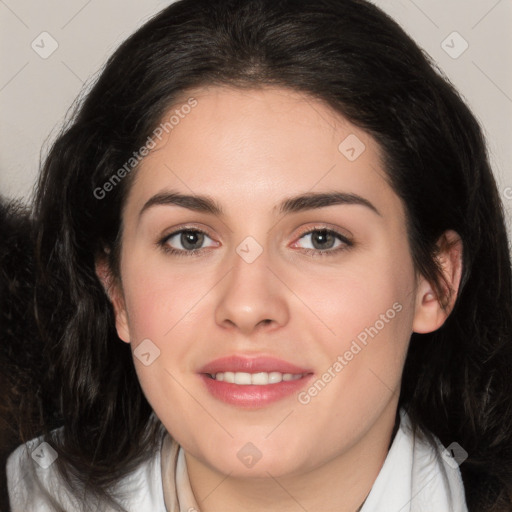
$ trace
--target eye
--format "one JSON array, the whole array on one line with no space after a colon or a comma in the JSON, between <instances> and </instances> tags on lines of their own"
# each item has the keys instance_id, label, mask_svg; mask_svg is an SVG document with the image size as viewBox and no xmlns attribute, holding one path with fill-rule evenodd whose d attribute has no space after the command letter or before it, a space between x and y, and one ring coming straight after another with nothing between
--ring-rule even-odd
<instances>
[{"instance_id":1,"label":"eye","mask_svg":"<svg viewBox=\"0 0 512 512\"><path fill-rule=\"evenodd\" d=\"M196 229L181 229L170 234L161 239L158 243L165 252L177 255L193 255L205 248L202 246L206 238L211 239L206 232ZM210 246L216 246L214 244Z\"/></svg>"},{"instance_id":2,"label":"eye","mask_svg":"<svg viewBox=\"0 0 512 512\"><path fill-rule=\"evenodd\" d=\"M354 244L347 237L336 231L323 227L321 228L314 228L302 234L299 239L309 239L309 247L303 247L307 253L314 255L321 255L336 254L341 251L345 250ZM295 242L292 246L296 246Z\"/></svg>"},{"instance_id":3,"label":"eye","mask_svg":"<svg viewBox=\"0 0 512 512\"><path fill-rule=\"evenodd\" d=\"M208 247L203 247L206 238L214 242L208 246L213 248L219 244L213 241L206 232L198 229L185 228L173 232L167 235L157 242L164 252L179 256L196 256ZM309 247L302 247L305 252L314 256L323 256L336 254L354 245L347 237L334 230L322 227L311 229L301 234L299 240L309 238ZM292 245L292 247L297 247L297 242Z\"/></svg>"}]
</instances>

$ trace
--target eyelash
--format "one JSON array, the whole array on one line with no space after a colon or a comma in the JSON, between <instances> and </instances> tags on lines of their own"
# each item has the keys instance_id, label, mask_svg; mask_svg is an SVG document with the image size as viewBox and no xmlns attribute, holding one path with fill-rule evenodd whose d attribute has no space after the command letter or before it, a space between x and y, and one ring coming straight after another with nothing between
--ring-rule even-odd
<instances>
[{"instance_id":1,"label":"eyelash","mask_svg":"<svg viewBox=\"0 0 512 512\"><path fill-rule=\"evenodd\" d=\"M298 240L308 234L310 234L321 231L334 235L344 244L335 249L329 249L325 250L317 249L302 249L308 254L314 257L321 257L337 255L341 252L346 250L355 244L336 230L329 229L324 226L317 227L311 228L299 234ZM197 256L201 254L205 248L196 249L189 251L172 248L167 243L169 239L176 235L184 232L201 233L211 238L208 233L200 229L184 227L167 235L158 241L157 244L166 254L170 254L174 256L184 257Z\"/></svg>"}]
</instances>

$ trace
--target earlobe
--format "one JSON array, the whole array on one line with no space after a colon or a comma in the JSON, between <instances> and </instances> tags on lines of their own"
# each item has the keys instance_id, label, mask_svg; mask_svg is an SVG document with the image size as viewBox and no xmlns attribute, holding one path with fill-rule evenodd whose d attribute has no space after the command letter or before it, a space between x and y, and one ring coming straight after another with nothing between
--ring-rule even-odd
<instances>
[{"instance_id":1,"label":"earlobe","mask_svg":"<svg viewBox=\"0 0 512 512\"><path fill-rule=\"evenodd\" d=\"M96 273L107 295L113 306L115 317L116 328L119 338L125 342L130 343L129 329L125 303L122 291L118 283L116 283L109 266L106 257L97 259L95 267Z\"/></svg>"},{"instance_id":2,"label":"earlobe","mask_svg":"<svg viewBox=\"0 0 512 512\"><path fill-rule=\"evenodd\" d=\"M444 278L440 282L443 294L440 298L431 283L421 276L417 288L415 313L413 323L413 332L420 333L427 333L435 331L442 326L453 309L458 293L462 272L462 265L463 245L460 237L454 230L447 230L439 239L437 244L438 248L437 259Z\"/></svg>"}]
</instances>

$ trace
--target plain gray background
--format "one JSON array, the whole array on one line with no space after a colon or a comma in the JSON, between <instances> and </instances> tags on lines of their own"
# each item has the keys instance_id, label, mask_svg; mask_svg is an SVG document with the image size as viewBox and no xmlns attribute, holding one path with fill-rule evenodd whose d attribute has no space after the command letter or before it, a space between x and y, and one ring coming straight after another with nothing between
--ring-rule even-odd
<instances>
[{"instance_id":1,"label":"plain gray background","mask_svg":"<svg viewBox=\"0 0 512 512\"><path fill-rule=\"evenodd\" d=\"M73 101L101 68L106 59L121 42L146 20L171 2L154 0L80 0L60 1L0 0L0 38L1 46L0 95L0 195L30 201L39 165ZM481 123L486 134L494 171L505 207L509 229L512 234L512 0L373 0L376 4L397 20L421 47L428 52L440 68L459 90Z\"/></svg>"}]
</instances>

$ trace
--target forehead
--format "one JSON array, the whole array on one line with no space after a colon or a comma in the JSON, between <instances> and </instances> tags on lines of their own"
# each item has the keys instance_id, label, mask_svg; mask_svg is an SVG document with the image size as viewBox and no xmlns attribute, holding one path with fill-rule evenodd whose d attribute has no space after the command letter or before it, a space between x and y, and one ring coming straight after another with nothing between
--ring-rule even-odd
<instances>
[{"instance_id":1,"label":"forehead","mask_svg":"<svg viewBox=\"0 0 512 512\"><path fill-rule=\"evenodd\" d=\"M283 197L308 192L336 190L363 195L371 201L380 203L383 209L401 209L393 190L389 187L383 167L380 148L374 139L324 103L306 94L283 88L267 87L247 90L228 87L209 87L190 91L169 109L162 120L162 126L172 118L172 126L141 163L128 198L128 206L140 206L152 195L168 188L186 193L206 194L214 197L223 205L255 209L272 209ZM192 103L186 98L195 98L195 107L183 107Z\"/></svg>"}]
</instances>

